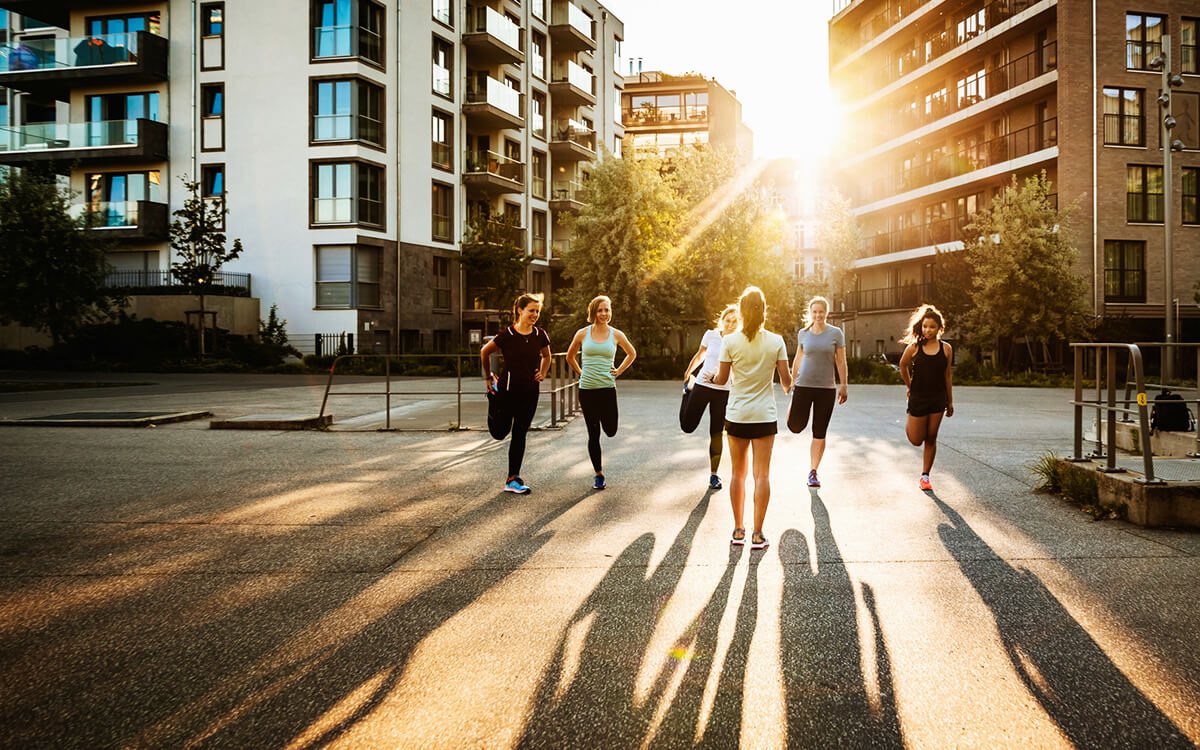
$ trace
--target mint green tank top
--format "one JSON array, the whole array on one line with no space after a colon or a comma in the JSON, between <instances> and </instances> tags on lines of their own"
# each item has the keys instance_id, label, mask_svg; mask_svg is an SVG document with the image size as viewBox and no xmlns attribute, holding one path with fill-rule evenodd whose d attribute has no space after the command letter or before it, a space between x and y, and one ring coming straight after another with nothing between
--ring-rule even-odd
<instances>
[{"instance_id":1,"label":"mint green tank top","mask_svg":"<svg viewBox=\"0 0 1200 750\"><path fill-rule=\"evenodd\" d=\"M579 384L580 389L592 389L615 388L615 380L611 373L617 350L614 331L610 326L608 339L601 344L592 340L592 326L588 326L584 336L581 352L582 354L581 374Z\"/></svg>"}]
</instances>

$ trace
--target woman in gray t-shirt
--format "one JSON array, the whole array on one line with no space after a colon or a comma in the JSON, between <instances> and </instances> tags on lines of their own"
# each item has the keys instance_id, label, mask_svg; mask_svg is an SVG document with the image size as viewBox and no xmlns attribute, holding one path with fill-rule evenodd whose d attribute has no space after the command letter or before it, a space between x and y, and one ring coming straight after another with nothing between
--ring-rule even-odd
<instances>
[{"instance_id":1,"label":"woman in gray t-shirt","mask_svg":"<svg viewBox=\"0 0 1200 750\"><path fill-rule=\"evenodd\" d=\"M805 327L799 332L797 348L792 368L794 385L787 423L790 432L799 433L806 427L812 415L812 442L810 448L810 471L807 482L809 487L820 487L817 470L825 449L827 428L833 412L835 393L839 404L847 400L847 369L844 334L841 329L826 323L829 305L825 298L818 296L811 299L804 319ZM834 381L835 366L840 380L840 388Z\"/></svg>"}]
</instances>

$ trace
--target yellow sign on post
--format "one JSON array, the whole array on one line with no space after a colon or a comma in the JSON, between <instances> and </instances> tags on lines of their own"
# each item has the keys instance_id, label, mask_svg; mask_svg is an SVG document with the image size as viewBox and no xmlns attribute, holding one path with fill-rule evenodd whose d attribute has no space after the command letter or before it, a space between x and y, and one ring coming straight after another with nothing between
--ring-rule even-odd
<instances>
[{"instance_id":1,"label":"yellow sign on post","mask_svg":"<svg viewBox=\"0 0 1200 750\"><path fill-rule=\"evenodd\" d=\"M1142 392L1137 394L1137 402L1139 406L1146 406L1148 402L1146 393Z\"/></svg>"}]
</instances>

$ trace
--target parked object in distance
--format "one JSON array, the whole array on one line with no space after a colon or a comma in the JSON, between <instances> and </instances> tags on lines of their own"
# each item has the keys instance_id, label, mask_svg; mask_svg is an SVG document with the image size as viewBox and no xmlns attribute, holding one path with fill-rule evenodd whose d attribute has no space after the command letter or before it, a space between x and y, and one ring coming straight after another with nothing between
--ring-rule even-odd
<instances>
[{"instance_id":1,"label":"parked object in distance","mask_svg":"<svg viewBox=\"0 0 1200 750\"><path fill-rule=\"evenodd\" d=\"M866 360L872 363L887 366L895 372L899 372L899 366L893 363L883 353L877 352L867 356Z\"/></svg>"}]
</instances>

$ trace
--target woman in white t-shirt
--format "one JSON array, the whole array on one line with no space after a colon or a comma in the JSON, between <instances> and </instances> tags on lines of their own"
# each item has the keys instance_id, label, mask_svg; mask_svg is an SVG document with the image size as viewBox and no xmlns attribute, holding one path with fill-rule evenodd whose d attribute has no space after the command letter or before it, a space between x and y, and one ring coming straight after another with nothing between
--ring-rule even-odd
<instances>
[{"instance_id":1,"label":"woman in white t-shirt","mask_svg":"<svg viewBox=\"0 0 1200 750\"><path fill-rule=\"evenodd\" d=\"M710 472L709 489L720 490L723 486L717 473L722 455L722 437L729 391L729 385L720 386L712 382L719 368L721 345L723 336L734 332L738 325L737 306L731 304L726 307L717 320L715 328L705 333L698 350L686 368L684 376L684 392L679 415L681 430L690 434L696 430L706 410L709 414L709 444ZM691 374L698 365L703 365L693 383Z\"/></svg>"},{"instance_id":2,"label":"woman in white t-shirt","mask_svg":"<svg viewBox=\"0 0 1200 750\"><path fill-rule=\"evenodd\" d=\"M761 290L751 285L742 293L738 303L741 325L739 330L723 338L719 370L713 381L720 386L732 381L726 415L725 429L729 440L732 468L730 495L735 525L731 542L737 546L745 543L745 530L743 523L746 478L751 450L754 481L754 524L750 549L762 549L769 545L762 528L770 498L769 470L778 417L774 394L774 373L778 373L785 392L790 390L792 381L785 344L781 336L764 329L766 302Z\"/></svg>"}]
</instances>

